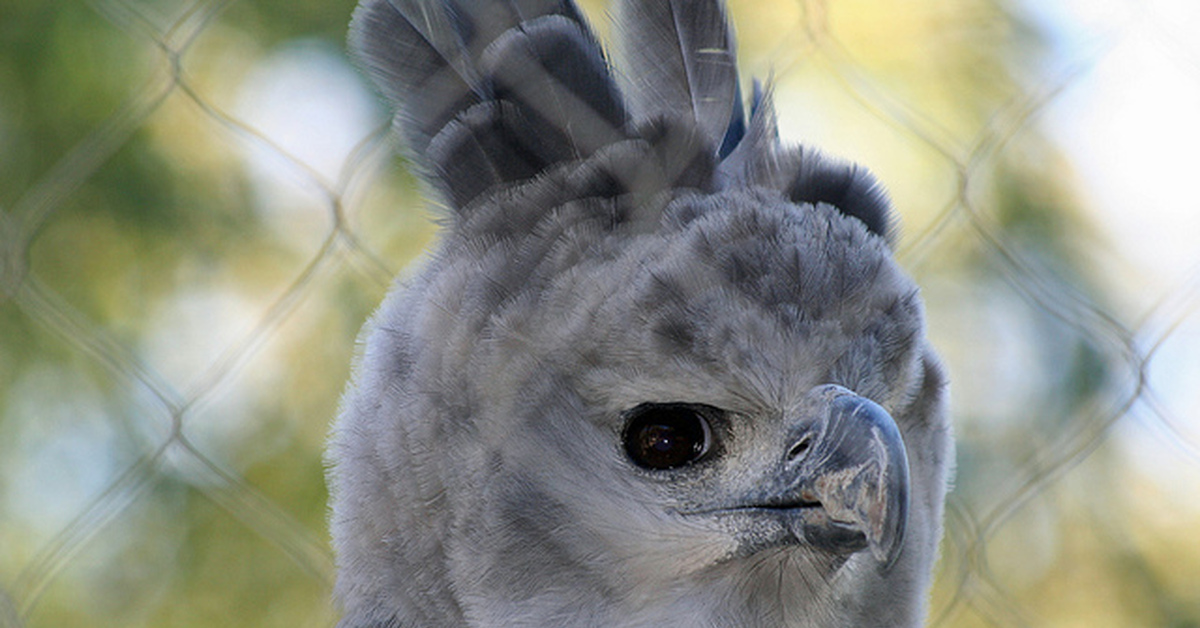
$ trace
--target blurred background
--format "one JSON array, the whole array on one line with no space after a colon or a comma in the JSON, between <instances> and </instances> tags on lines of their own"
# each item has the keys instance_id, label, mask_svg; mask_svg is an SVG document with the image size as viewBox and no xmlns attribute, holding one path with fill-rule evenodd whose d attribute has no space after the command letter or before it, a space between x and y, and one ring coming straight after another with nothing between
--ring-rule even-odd
<instances>
[{"instance_id":1,"label":"blurred background","mask_svg":"<svg viewBox=\"0 0 1200 628\"><path fill-rule=\"evenodd\" d=\"M343 53L352 0L0 0L0 627L333 626L332 561L327 538L322 445L354 357L356 333L398 273L431 242L435 215L387 133L387 114ZM924 288L932 337L951 373L959 461L929 621L933 626L1200 627L1200 200L1200 2L1188 0L733 0L744 77L774 77L784 136L868 165L890 190L902 228L897 257ZM603 2L586 2L598 31L609 31Z\"/></svg>"}]
</instances>

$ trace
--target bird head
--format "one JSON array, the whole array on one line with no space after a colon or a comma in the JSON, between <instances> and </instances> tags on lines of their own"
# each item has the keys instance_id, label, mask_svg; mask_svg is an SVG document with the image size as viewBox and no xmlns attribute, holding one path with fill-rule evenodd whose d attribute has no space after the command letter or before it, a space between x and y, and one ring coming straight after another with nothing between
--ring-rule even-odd
<instances>
[{"instance_id":1,"label":"bird head","mask_svg":"<svg viewBox=\"0 0 1200 628\"><path fill-rule=\"evenodd\" d=\"M770 96L756 88L745 116L724 9L719 2L625 2L619 16L628 67L622 88L575 6L567 2L366 0L356 15L351 38L367 72L398 105L398 124L416 163L450 208L449 229L420 272L394 289L367 329L363 357L348 390L332 444L333 532L339 553L339 595L347 609L346 627L381 625L863 625L882 601L894 601L892 625L918 622L938 533L949 449L941 372L925 340L919 291L892 260L887 200L866 170L779 142Z\"/></svg>"},{"instance_id":2,"label":"bird head","mask_svg":"<svg viewBox=\"0 0 1200 628\"><path fill-rule=\"evenodd\" d=\"M889 408L906 412L922 382L921 310L916 291L891 262L886 242L831 206L798 206L779 195L761 191L679 195L667 204L657 230L614 238L610 250L591 249L568 273L557 273L528 300L517 298L494 317L462 365L463 385L478 401L475 461L490 461L478 477L464 482L469 516L479 517L483 546L517 528L540 528L544 541L523 560L541 561L540 553L575 553L574 561L604 560L617 581L674 583L765 552L799 553L829 576L853 555L869 556L880 570L892 566L902 549L909 504L908 464L903 439ZM487 494L514 508L475 508L475 492ZM569 529L582 536L563 541L555 537ZM491 512L508 512L489 522Z\"/></svg>"}]
</instances>

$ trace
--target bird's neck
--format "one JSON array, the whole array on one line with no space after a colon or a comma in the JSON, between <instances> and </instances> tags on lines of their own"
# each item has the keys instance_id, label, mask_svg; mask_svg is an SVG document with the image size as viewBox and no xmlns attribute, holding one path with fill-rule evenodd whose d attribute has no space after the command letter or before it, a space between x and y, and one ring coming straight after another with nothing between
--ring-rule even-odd
<instances>
[{"instance_id":1,"label":"bird's neck","mask_svg":"<svg viewBox=\"0 0 1200 628\"><path fill-rule=\"evenodd\" d=\"M811 628L843 625L837 605L837 572L842 563L841 559L793 548L786 548L728 561L671 586L649 594L639 591L627 599L626 615L629 627L676 625L703 626L724 626L744 628Z\"/></svg>"}]
</instances>

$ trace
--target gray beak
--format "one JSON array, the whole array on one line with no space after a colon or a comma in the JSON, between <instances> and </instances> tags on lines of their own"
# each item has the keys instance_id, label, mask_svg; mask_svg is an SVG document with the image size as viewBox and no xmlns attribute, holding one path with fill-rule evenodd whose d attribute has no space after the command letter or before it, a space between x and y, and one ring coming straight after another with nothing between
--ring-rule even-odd
<instances>
[{"instance_id":1,"label":"gray beak","mask_svg":"<svg viewBox=\"0 0 1200 628\"><path fill-rule=\"evenodd\" d=\"M778 508L790 500L794 514L788 518L788 526L796 537L809 544L837 554L849 554L867 548L885 569L893 565L902 550L909 505L908 462L900 432L892 417L876 403L840 387L828 386L819 391L828 400L824 418L797 427L784 461L792 483Z\"/></svg>"}]
</instances>

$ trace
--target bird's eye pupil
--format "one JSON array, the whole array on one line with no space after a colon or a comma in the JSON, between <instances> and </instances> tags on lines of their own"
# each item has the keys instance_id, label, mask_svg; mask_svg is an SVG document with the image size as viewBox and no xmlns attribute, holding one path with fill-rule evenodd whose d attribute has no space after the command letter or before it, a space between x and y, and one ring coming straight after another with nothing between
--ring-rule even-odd
<instances>
[{"instance_id":1,"label":"bird's eye pupil","mask_svg":"<svg viewBox=\"0 0 1200 628\"><path fill-rule=\"evenodd\" d=\"M696 407L685 404L643 404L629 412L624 438L626 451L631 460L642 467L658 470L675 468L694 462L703 456L709 448L710 433L708 423Z\"/></svg>"}]
</instances>

